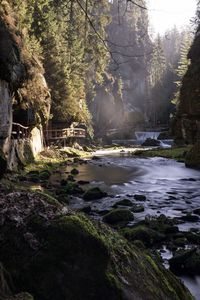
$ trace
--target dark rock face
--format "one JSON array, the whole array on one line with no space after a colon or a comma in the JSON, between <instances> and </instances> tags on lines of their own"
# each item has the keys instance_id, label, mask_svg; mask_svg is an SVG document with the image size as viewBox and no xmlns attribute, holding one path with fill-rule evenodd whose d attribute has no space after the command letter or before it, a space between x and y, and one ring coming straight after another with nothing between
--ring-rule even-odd
<instances>
[{"instance_id":1,"label":"dark rock face","mask_svg":"<svg viewBox=\"0 0 200 300\"><path fill-rule=\"evenodd\" d=\"M13 121L26 126L30 126L29 135L31 138L31 129L35 126L45 122L48 119L50 111L50 94L43 75L44 74L44 70L36 55L31 55L24 46L24 35L20 32L11 1L1 1L0 12L0 81L0 149L3 151L8 162L8 168L11 169L15 168L18 163L23 165L23 160L26 156L25 152L31 141L27 141L27 145L17 144L18 138L11 141L12 137L12 129ZM27 125L28 115L33 115L31 123ZM21 160L21 154L24 158Z\"/></svg>"},{"instance_id":2,"label":"dark rock face","mask_svg":"<svg viewBox=\"0 0 200 300\"><path fill-rule=\"evenodd\" d=\"M144 146L160 146L160 141L155 139L147 138L146 141L141 145Z\"/></svg>"},{"instance_id":3,"label":"dark rock face","mask_svg":"<svg viewBox=\"0 0 200 300\"><path fill-rule=\"evenodd\" d=\"M187 167L195 168L199 168L200 170L200 142L198 141L188 153L187 153L185 161Z\"/></svg>"},{"instance_id":4,"label":"dark rock face","mask_svg":"<svg viewBox=\"0 0 200 300\"><path fill-rule=\"evenodd\" d=\"M81 214L73 214L55 200L48 198L44 195L37 193L14 192L6 195L0 194L0 220L1 236L0 259L7 273L12 280L12 288L17 297L9 296L1 299L29 300L33 298L28 294L19 294L23 291L27 291L37 300L55 300L72 299L91 300L95 299L100 300L109 299L113 300L130 299L153 300L166 299L189 300L193 299L189 292L174 275L154 261L149 254L129 245L125 239L101 223L95 224ZM0 285L0 296L3 291Z\"/></svg>"},{"instance_id":5,"label":"dark rock face","mask_svg":"<svg viewBox=\"0 0 200 300\"><path fill-rule=\"evenodd\" d=\"M0 180L2 176L3 176L6 171L7 167L7 162L5 158L3 153L0 151Z\"/></svg>"},{"instance_id":6,"label":"dark rock face","mask_svg":"<svg viewBox=\"0 0 200 300\"><path fill-rule=\"evenodd\" d=\"M178 144L182 144L184 143L189 144L193 144L197 143L191 152L186 160L186 165L193 167L200 167L199 152L200 127L200 91L199 87L200 67L200 27L199 27L196 34L194 41L189 52L188 57L191 61L191 63L186 74L183 79L180 94L179 104L177 110L176 116L172 123L173 134L175 137L175 142Z\"/></svg>"}]
</instances>

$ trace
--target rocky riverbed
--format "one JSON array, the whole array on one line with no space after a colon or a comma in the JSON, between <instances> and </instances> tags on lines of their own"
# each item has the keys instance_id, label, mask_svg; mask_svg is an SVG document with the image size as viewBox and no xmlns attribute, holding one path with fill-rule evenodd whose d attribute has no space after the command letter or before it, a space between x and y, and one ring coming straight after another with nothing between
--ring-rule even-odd
<instances>
[{"instance_id":1,"label":"rocky riverbed","mask_svg":"<svg viewBox=\"0 0 200 300\"><path fill-rule=\"evenodd\" d=\"M170 269L184 281L197 300L200 299L199 288L200 255L199 251L200 241L200 193L199 189L200 177L200 171L185 168L184 164L170 159L154 157L148 158L139 158L134 155L135 150L119 150L106 152L102 151L96 152L92 159L82 159L78 158L64 159L60 162L47 162L45 168L33 168L11 178L19 188L36 190L39 195L47 197L50 202L54 199L63 205L68 207L66 213L70 210L84 213L96 221L101 220L123 236L133 245L142 251L150 251L156 261L162 263L165 267Z\"/></svg>"}]
</instances>

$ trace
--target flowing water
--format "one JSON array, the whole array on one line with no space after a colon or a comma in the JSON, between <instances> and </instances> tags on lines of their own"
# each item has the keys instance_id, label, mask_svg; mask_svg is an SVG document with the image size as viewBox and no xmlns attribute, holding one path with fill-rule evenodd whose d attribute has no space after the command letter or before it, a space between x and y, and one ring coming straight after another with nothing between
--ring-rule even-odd
<instances>
[{"instance_id":1,"label":"flowing water","mask_svg":"<svg viewBox=\"0 0 200 300\"><path fill-rule=\"evenodd\" d=\"M161 158L136 158L128 156L124 153L112 155L107 153L107 155L102 157L98 160L89 162L88 164L81 165L79 169L80 173L77 179L90 181L90 186L99 186L104 190L108 192L109 196L103 199L90 203L86 203L81 199L73 198L70 205L74 208L79 208L84 206L90 204L93 210L105 210L110 209L118 200L128 198L131 200L134 194L141 194L146 196L147 200L141 204L146 208L144 212L135 214L135 218L134 222L144 219L146 215L157 216L161 214L171 217L179 217L187 212L191 212L196 208L200 208L200 171L186 168L184 164L169 159ZM196 298L198 300L200 299L200 277L191 278L189 277L181 277ZM179 224L179 229L183 231L188 231L191 227L200 229L200 222L188 223ZM100 215L96 214L97 219ZM104 153L98 153L102 155Z\"/></svg>"}]
</instances>

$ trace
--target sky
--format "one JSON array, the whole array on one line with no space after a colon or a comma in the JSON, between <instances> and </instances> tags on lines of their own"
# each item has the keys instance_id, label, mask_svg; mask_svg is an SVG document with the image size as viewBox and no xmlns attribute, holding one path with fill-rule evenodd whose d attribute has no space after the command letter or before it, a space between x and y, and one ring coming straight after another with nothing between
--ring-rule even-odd
<instances>
[{"instance_id":1,"label":"sky","mask_svg":"<svg viewBox=\"0 0 200 300\"><path fill-rule=\"evenodd\" d=\"M190 23L190 19L195 16L196 6L197 0L147 0L147 4L149 9L149 13L150 23L156 33L164 34L164 33L167 29L171 28L175 25L179 28L185 25L189 25Z\"/></svg>"}]
</instances>

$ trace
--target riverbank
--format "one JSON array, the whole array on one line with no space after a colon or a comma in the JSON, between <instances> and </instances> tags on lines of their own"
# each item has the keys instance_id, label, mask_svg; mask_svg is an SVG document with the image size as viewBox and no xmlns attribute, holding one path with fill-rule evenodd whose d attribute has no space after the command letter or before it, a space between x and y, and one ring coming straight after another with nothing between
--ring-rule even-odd
<instances>
[{"instance_id":1,"label":"riverbank","mask_svg":"<svg viewBox=\"0 0 200 300\"><path fill-rule=\"evenodd\" d=\"M139 150L134 153L136 155L142 157L162 157L176 160L181 162L185 162L186 157L187 153L191 150L192 146L187 146L183 147L174 147L167 149L160 149L160 148L148 150Z\"/></svg>"}]
</instances>

